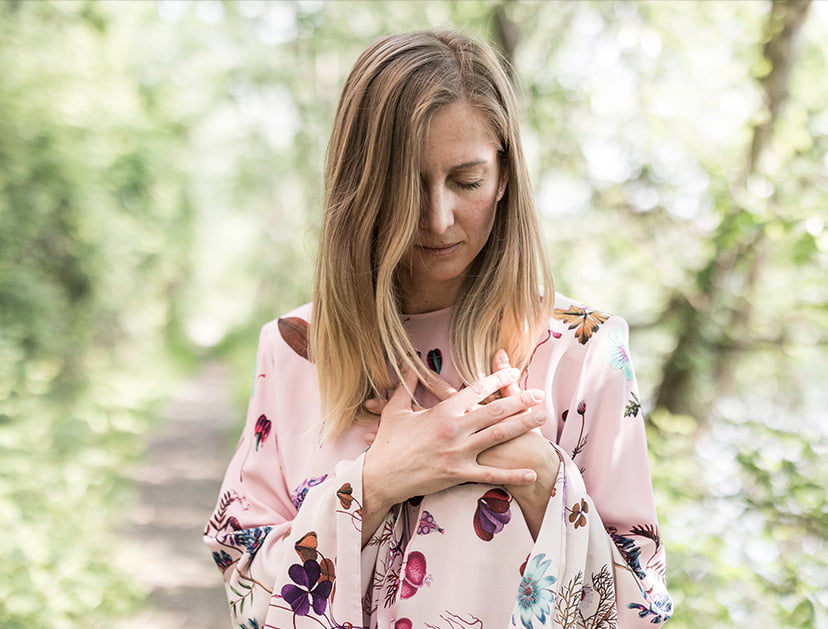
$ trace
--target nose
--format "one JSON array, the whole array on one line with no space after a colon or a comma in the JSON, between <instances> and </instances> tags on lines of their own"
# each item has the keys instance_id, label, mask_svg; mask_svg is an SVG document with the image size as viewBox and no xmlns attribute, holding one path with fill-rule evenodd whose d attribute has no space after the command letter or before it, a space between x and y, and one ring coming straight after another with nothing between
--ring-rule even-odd
<instances>
[{"instance_id":1,"label":"nose","mask_svg":"<svg viewBox=\"0 0 828 629\"><path fill-rule=\"evenodd\" d=\"M435 190L427 190L423 192L423 206L421 210L420 227L434 234L441 235L447 231L454 223L453 198L449 191L439 189Z\"/></svg>"}]
</instances>

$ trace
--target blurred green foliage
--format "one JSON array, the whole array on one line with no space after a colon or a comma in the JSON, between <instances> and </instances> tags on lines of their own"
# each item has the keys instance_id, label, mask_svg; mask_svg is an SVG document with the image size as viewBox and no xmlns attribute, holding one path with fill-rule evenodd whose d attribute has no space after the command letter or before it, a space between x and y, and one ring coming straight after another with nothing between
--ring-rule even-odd
<instances>
[{"instance_id":1,"label":"blurred green foliage","mask_svg":"<svg viewBox=\"0 0 828 629\"><path fill-rule=\"evenodd\" d=\"M652 466L677 613L670 627L827 627L828 452L826 331L828 327L828 81L828 3L712 2L48 2L0 3L0 430L0 514L12 529L0 558L0 625L7 627L102 627L138 601L138 591L123 578L112 530L128 495L122 476L178 366L212 353L234 363L245 391L258 325L310 297L325 144L341 84L356 55L378 34L414 28L456 25L496 42L511 59L525 95L525 141L560 291L630 319L639 378L649 414Z\"/></svg>"},{"instance_id":2,"label":"blurred green foliage","mask_svg":"<svg viewBox=\"0 0 828 629\"><path fill-rule=\"evenodd\" d=\"M103 627L113 614L126 612L139 593L120 576L112 528L125 502L123 465L140 454L138 437L147 430L154 403L163 395L163 345L176 337L171 296L186 274L192 219L181 155L187 139L187 127L161 102L153 101L152 86L138 82L130 66L132 52L110 28L110 15L96 4L38 3L0 4L0 232L0 516L9 527L0 562L0 627Z\"/></svg>"}]
</instances>

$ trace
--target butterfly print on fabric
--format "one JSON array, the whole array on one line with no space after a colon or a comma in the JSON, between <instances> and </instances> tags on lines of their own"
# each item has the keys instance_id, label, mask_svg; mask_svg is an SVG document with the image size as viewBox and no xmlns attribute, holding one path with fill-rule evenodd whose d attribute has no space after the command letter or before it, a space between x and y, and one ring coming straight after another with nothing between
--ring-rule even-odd
<instances>
[{"instance_id":1,"label":"butterfly print on fabric","mask_svg":"<svg viewBox=\"0 0 828 629\"><path fill-rule=\"evenodd\" d=\"M288 317L284 318L279 318L277 322L279 331L283 339L290 348L297 354L303 358L310 361L308 349L308 343L309 323L305 320L299 317Z\"/></svg>"},{"instance_id":2,"label":"butterfly print on fabric","mask_svg":"<svg viewBox=\"0 0 828 629\"><path fill-rule=\"evenodd\" d=\"M603 324L610 318L609 314L605 313L585 307L573 305L566 309L556 308L553 312L553 317L567 325L569 330L575 330L575 336L581 344L586 344L598 329Z\"/></svg>"}]
</instances>

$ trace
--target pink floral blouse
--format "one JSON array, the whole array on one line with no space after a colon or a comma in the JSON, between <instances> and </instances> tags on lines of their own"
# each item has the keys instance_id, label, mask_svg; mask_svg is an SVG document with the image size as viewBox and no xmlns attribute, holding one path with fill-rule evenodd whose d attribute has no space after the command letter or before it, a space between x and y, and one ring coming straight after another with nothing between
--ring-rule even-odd
<instances>
[{"instance_id":1,"label":"pink floral blouse","mask_svg":"<svg viewBox=\"0 0 828 629\"><path fill-rule=\"evenodd\" d=\"M469 483L397 505L361 550L361 473L367 433L377 425L354 425L335 443L319 442L320 406L315 367L307 358L307 327L312 307L305 305L262 328L254 385L244 431L227 471L215 510L203 535L224 578L233 624L243 629L332 628L571 628L651 627L669 619L673 607L664 585L664 554L656 518L647 457L644 423L628 348L626 321L557 296L554 316L538 343L520 386L545 389L549 421L540 429L553 445L562 461L537 540L533 542L518 506L502 487ZM451 308L427 314L406 316L405 327L426 364L455 387L461 385L449 350L448 336Z\"/></svg>"}]
</instances>

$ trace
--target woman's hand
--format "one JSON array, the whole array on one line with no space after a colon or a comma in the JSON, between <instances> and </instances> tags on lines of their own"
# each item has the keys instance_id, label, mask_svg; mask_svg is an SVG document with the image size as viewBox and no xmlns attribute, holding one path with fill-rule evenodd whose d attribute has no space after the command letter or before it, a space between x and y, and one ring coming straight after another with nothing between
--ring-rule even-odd
<instances>
[{"instance_id":1,"label":"woman's hand","mask_svg":"<svg viewBox=\"0 0 828 629\"><path fill-rule=\"evenodd\" d=\"M504 488L510 493L520 507L532 537L536 539L542 523L547 504L555 484L560 463L559 453L539 431L532 430L486 450L478 456L478 462L482 465L499 467L524 466L534 470L536 474L536 480L530 484L522 483L517 485L503 484Z\"/></svg>"},{"instance_id":2,"label":"woman's hand","mask_svg":"<svg viewBox=\"0 0 828 629\"><path fill-rule=\"evenodd\" d=\"M494 446L478 455L478 461L481 465L500 467L524 466L534 470L536 474L536 480L529 484L510 485L504 484L505 488L519 504L532 537L536 539L541 525L548 501L557 478L560 461L558 452L541 433L539 428ZM506 353L501 350L495 354L493 361L493 369L502 369L510 367ZM521 394L519 387L515 383L500 391L505 396Z\"/></svg>"},{"instance_id":3,"label":"woman's hand","mask_svg":"<svg viewBox=\"0 0 828 629\"><path fill-rule=\"evenodd\" d=\"M518 391L481 407L480 402L497 391L513 391L520 373L517 369L507 368L499 370L462 390L451 394L431 409L412 410L412 394L417 384L417 373L404 373L404 381L399 384L382 410L380 424L365 458L363 472L363 545L377 527L390 507L415 496L430 494L466 482L473 482L514 487L533 484L537 479L537 473L512 457L508 465L499 465L507 458L491 458L489 463L479 462L478 455L492 448L526 433L547 421L545 413L531 410L544 399L541 391Z\"/></svg>"}]
</instances>

